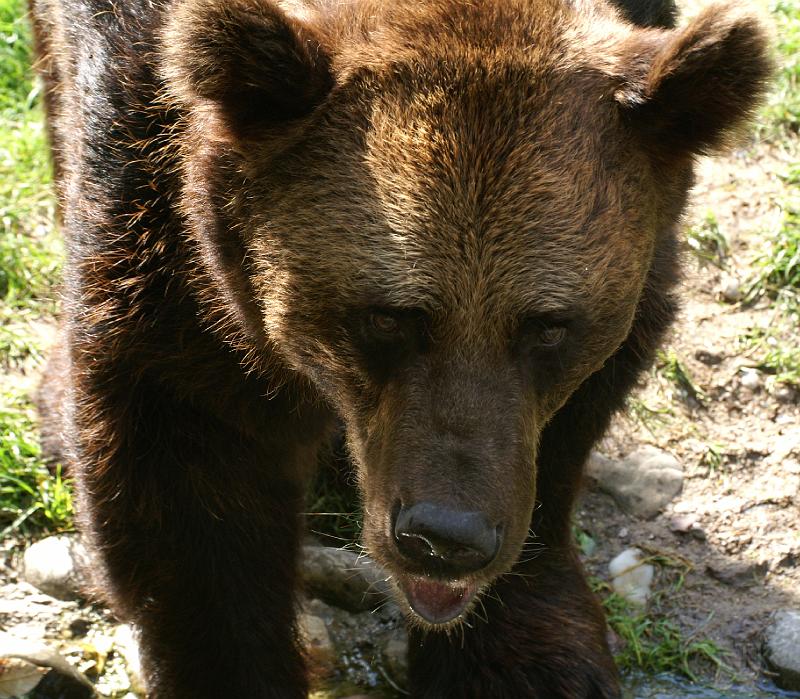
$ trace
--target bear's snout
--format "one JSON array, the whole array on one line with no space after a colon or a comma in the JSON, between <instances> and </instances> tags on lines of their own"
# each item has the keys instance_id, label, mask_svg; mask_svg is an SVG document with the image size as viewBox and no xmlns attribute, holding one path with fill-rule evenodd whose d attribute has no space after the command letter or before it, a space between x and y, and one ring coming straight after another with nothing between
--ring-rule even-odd
<instances>
[{"instance_id":1,"label":"bear's snout","mask_svg":"<svg viewBox=\"0 0 800 699\"><path fill-rule=\"evenodd\" d=\"M397 503L393 510L392 530L394 543L402 557L416 570L435 577L457 578L483 569L494 560L500 548L503 530L502 526L492 524L483 512L453 509L433 502L422 501L409 506Z\"/></svg>"}]
</instances>

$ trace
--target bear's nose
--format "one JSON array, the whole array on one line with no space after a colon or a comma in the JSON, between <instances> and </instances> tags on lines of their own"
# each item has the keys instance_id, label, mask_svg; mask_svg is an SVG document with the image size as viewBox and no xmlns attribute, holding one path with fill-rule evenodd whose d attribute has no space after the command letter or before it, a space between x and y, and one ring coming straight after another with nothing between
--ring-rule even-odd
<instances>
[{"instance_id":1,"label":"bear's nose","mask_svg":"<svg viewBox=\"0 0 800 699\"><path fill-rule=\"evenodd\" d=\"M454 510L431 502L420 502L408 507L402 505L397 510L393 529L396 546L404 557L431 573L438 575L458 576L481 569L493 560L498 551L501 537L500 527L493 526L482 512Z\"/></svg>"}]
</instances>

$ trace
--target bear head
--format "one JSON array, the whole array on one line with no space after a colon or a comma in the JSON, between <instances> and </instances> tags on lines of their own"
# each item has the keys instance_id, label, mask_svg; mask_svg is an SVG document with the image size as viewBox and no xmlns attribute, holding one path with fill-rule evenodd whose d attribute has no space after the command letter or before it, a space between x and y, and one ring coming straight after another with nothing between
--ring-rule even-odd
<instances>
[{"instance_id":1,"label":"bear head","mask_svg":"<svg viewBox=\"0 0 800 699\"><path fill-rule=\"evenodd\" d=\"M179 4L162 39L166 98L182 112L185 215L222 308L219 323L265 373L287 366L342 417L364 497L364 537L370 553L388 568L422 623L446 624L462 617L479 591L513 567L527 538L537 494L537 441L548 422L574 391L619 349L630 333L659 250L672 236L686 201L694 156L721 147L752 111L769 75L768 41L760 22L729 4L710 7L681 29L649 29L630 25L604 0L358 1L186 0Z\"/></svg>"}]
</instances>

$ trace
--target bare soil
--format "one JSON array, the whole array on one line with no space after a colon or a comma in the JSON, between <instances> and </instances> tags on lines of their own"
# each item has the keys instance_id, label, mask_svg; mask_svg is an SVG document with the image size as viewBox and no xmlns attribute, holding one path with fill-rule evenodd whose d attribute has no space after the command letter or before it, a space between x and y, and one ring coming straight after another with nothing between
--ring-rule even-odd
<instances>
[{"instance_id":1,"label":"bare soil","mask_svg":"<svg viewBox=\"0 0 800 699\"><path fill-rule=\"evenodd\" d=\"M683 492L653 521L643 521L622 513L609 497L596 491L587 493L577 519L599 544L586 564L594 574L607 579L607 562L626 547L638 547L649 553L668 557L689 571L681 590L662 601L664 608L689 636L714 639L728 654L724 659L745 681L763 670L759 647L762 632L772 610L800 606L800 390L759 372L754 386L741 380L757 363L762 348L751 349L741 338L751 331L783 323L778 306L765 298L751 306L725 301L725 289L743 288L755 274L756 261L769 235L780 227L783 204L790 195L782 176L794 158L783 146L763 145L722 158L701 161L688 224L698 226L711 211L731 248L723 268L701 263L687 252L682 293L683 311L666 346L684 366L698 393L682 390L656 367L633 399L635 408L618 417L598 450L610 457L622 457L646 443L671 452L682 463L685 473ZM797 329L784 327L783 341L798 344ZM667 585L668 571L662 570L662 585Z\"/></svg>"}]
</instances>

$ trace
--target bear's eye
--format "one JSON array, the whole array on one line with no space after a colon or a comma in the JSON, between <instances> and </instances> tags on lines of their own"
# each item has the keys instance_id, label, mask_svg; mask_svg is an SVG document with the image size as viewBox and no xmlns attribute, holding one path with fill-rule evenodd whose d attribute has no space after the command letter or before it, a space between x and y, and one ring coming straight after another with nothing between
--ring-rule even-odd
<instances>
[{"instance_id":1,"label":"bear's eye","mask_svg":"<svg viewBox=\"0 0 800 699\"><path fill-rule=\"evenodd\" d=\"M365 330L370 337L377 340L388 341L399 339L403 334L403 327L399 318L387 311L372 311L367 314Z\"/></svg>"},{"instance_id":2,"label":"bear's eye","mask_svg":"<svg viewBox=\"0 0 800 699\"><path fill-rule=\"evenodd\" d=\"M574 324L571 320L560 315L544 314L527 318L520 326L519 335L520 349L529 352L546 353L564 345Z\"/></svg>"},{"instance_id":3,"label":"bear's eye","mask_svg":"<svg viewBox=\"0 0 800 699\"><path fill-rule=\"evenodd\" d=\"M534 345L544 349L553 349L562 343L566 336L567 331L565 327L561 326L550 326L541 328L536 334L534 340Z\"/></svg>"}]
</instances>

